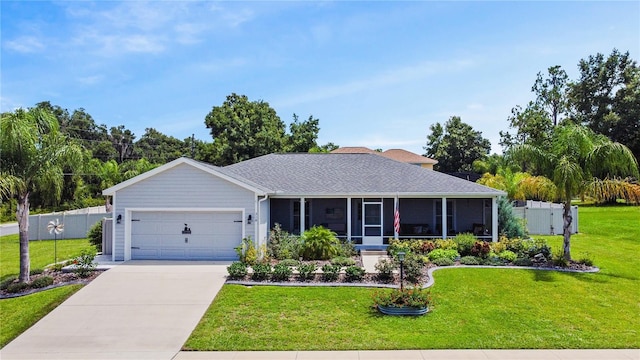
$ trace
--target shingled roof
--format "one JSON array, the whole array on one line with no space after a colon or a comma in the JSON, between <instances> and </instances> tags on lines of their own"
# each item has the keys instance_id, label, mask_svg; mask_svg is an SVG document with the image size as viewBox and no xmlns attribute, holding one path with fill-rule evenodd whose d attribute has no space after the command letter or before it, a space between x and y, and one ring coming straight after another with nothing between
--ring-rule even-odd
<instances>
[{"instance_id":1,"label":"shingled roof","mask_svg":"<svg viewBox=\"0 0 640 360\"><path fill-rule=\"evenodd\" d=\"M365 196L400 195L430 195L455 197L460 196L493 196L505 194L500 191L438 172L393 160L374 154L270 154L217 169L239 180L244 179L268 189L276 195L308 196L317 195L361 195Z\"/></svg>"}]
</instances>

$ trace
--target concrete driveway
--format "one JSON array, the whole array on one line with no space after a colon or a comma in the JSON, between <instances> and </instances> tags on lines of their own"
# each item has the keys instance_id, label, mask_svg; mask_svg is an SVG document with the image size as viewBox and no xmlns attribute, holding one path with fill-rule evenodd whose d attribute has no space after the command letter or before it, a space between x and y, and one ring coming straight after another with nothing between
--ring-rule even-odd
<instances>
[{"instance_id":1,"label":"concrete driveway","mask_svg":"<svg viewBox=\"0 0 640 360\"><path fill-rule=\"evenodd\" d=\"M224 283L227 264L208 262L131 261L108 270L75 294L19 337L0 350L0 358L6 359L172 359L178 352Z\"/></svg>"}]
</instances>

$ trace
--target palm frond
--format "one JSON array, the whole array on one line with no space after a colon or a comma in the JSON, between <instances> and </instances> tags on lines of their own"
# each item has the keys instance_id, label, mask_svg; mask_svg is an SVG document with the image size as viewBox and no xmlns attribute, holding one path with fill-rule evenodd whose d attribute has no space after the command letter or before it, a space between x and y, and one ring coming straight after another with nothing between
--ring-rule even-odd
<instances>
[{"instance_id":1,"label":"palm frond","mask_svg":"<svg viewBox=\"0 0 640 360\"><path fill-rule=\"evenodd\" d=\"M594 178L585 186L585 193L599 202L605 202L610 200L623 199L628 202L634 204L640 204L640 184L632 182L629 178L625 179L615 178L610 178L602 179Z\"/></svg>"},{"instance_id":2,"label":"palm frond","mask_svg":"<svg viewBox=\"0 0 640 360\"><path fill-rule=\"evenodd\" d=\"M570 156L562 156L553 172L553 182L556 186L559 199L563 201L570 201L574 195L580 193L580 189L583 182L584 174L583 170L580 165L574 161Z\"/></svg>"},{"instance_id":3,"label":"palm frond","mask_svg":"<svg viewBox=\"0 0 640 360\"><path fill-rule=\"evenodd\" d=\"M588 154L587 161L588 167L592 175L602 178L622 176L622 177L631 176L638 178L639 173L637 160L629 148L620 143L614 142L604 142L594 147L595 148Z\"/></svg>"}]
</instances>

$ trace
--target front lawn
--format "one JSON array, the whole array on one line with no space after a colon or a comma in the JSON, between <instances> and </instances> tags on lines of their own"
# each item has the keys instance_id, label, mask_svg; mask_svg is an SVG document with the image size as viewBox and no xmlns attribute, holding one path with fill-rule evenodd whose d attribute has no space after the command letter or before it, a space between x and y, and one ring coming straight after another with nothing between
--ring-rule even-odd
<instances>
[{"instance_id":1,"label":"front lawn","mask_svg":"<svg viewBox=\"0 0 640 360\"><path fill-rule=\"evenodd\" d=\"M19 275L19 238L17 234L0 237L0 281L11 275ZM31 265L31 270L42 269L46 266L54 263L54 240L43 240L39 241L30 241L29 245L29 249ZM57 256L59 261L73 258L80 254L83 249L88 248L92 246L87 239L67 239L63 240L57 240Z\"/></svg>"},{"instance_id":2,"label":"front lawn","mask_svg":"<svg viewBox=\"0 0 640 360\"><path fill-rule=\"evenodd\" d=\"M82 285L70 285L16 298L0 300L0 341L0 348L4 347L8 343L54 309L82 287Z\"/></svg>"},{"instance_id":3,"label":"front lawn","mask_svg":"<svg viewBox=\"0 0 640 360\"><path fill-rule=\"evenodd\" d=\"M435 306L427 316L416 318L382 316L370 308L371 289L353 288L299 288L260 286L249 287L225 285L195 330L184 346L188 350L327 350L381 349L588 348L640 348L640 313L638 309L640 282L640 226L640 207L586 207L580 209L580 233L572 238L573 257L578 259L587 253L602 270L595 274L582 274L527 270L455 268L440 270L435 273L436 282L432 289ZM546 238L556 250L562 242L560 235Z\"/></svg>"}]
</instances>

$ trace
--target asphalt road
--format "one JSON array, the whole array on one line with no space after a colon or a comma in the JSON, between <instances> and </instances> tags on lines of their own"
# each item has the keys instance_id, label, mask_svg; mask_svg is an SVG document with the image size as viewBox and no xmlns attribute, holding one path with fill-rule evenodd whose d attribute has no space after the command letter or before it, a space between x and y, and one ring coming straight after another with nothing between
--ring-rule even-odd
<instances>
[{"instance_id":1,"label":"asphalt road","mask_svg":"<svg viewBox=\"0 0 640 360\"><path fill-rule=\"evenodd\" d=\"M0 227L0 236L9 235L18 233L18 224L17 222L15 223L11 223L1 224Z\"/></svg>"}]
</instances>

